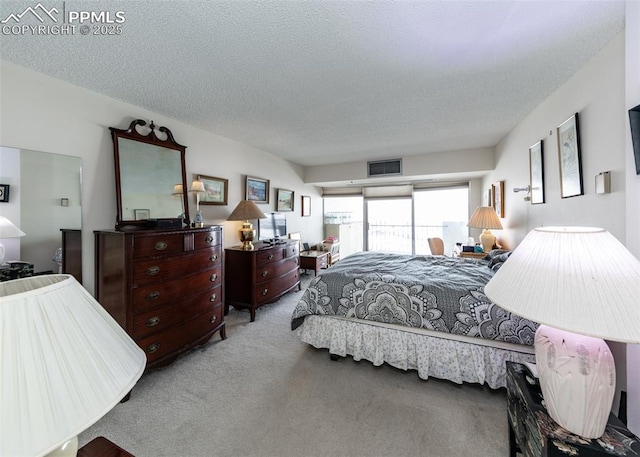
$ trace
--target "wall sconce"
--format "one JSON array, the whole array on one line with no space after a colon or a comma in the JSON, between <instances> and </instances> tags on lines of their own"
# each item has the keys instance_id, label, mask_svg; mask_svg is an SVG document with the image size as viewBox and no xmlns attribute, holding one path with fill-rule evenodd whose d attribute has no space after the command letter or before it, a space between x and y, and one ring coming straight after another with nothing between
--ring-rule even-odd
<instances>
[{"instance_id":1,"label":"wall sconce","mask_svg":"<svg viewBox=\"0 0 640 457\"><path fill-rule=\"evenodd\" d=\"M521 192L525 192L528 194L531 192L531 186L529 185L526 186L513 188L513 192L516 193ZM530 195L525 196L524 198L524 201L530 201L531 199Z\"/></svg>"},{"instance_id":2,"label":"wall sconce","mask_svg":"<svg viewBox=\"0 0 640 457\"><path fill-rule=\"evenodd\" d=\"M595 194L605 194L611 192L610 185L610 171L605 171L607 172L602 172L595 176Z\"/></svg>"}]
</instances>

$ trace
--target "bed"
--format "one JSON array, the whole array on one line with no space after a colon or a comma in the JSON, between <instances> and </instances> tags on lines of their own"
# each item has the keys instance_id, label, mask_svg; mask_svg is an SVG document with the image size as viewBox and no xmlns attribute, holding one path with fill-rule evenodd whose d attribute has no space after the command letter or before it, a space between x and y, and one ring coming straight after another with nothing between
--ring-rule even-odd
<instances>
[{"instance_id":1,"label":"bed","mask_svg":"<svg viewBox=\"0 0 640 457\"><path fill-rule=\"evenodd\" d=\"M386 363L403 370L416 370L420 378L427 379L431 376L459 383L467 382L485 384L494 389L506 386L506 361L531 362L535 360L533 346L537 324L508 312L488 300L483 291L484 286L508 256L510 252L495 250L482 260L431 256L414 256L375 252L363 252L351 255L314 278L297 304L291 319L291 327L303 341L317 348L326 348L333 357L350 355L356 360L366 359L377 366Z\"/></svg>"}]
</instances>

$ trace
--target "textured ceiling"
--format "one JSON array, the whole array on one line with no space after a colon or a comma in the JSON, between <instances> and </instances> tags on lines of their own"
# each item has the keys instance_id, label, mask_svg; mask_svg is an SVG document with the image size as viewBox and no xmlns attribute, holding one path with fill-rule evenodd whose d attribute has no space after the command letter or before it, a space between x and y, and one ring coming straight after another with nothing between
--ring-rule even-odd
<instances>
[{"instance_id":1,"label":"textured ceiling","mask_svg":"<svg viewBox=\"0 0 640 457\"><path fill-rule=\"evenodd\" d=\"M3 59L173 118L269 152L302 165L336 163L372 158L391 158L432 152L494 146L503 136L575 72L624 27L624 2L618 1L182 1L41 1L42 6L67 11L108 11L113 19L117 10L125 13L121 36L82 36L77 28L74 36L0 36L0 55ZM1 1L0 18L15 26L15 19L9 17L39 3ZM19 24L38 24L37 19L26 13Z\"/></svg>"}]
</instances>

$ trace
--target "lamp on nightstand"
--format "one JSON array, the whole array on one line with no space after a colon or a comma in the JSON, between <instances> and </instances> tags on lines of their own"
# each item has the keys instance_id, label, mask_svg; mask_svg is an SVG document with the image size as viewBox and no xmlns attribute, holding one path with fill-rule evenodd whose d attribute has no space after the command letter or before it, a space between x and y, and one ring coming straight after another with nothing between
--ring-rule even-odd
<instances>
[{"instance_id":1,"label":"lamp on nightstand","mask_svg":"<svg viewBox=\"0 0 640 457\"><path fill-rule=\"evenodd\" d=\"M206 192L203 181L196 180L192 182L189 193L195 193L196 199L196 213L194 219L194 227L204 227L204 222L202 214L200 211L200 195Z\"/></svg>"},{"instance_id":2,"label":"lamp on nightstand","mask_svg":"<svg viewBox=\"0 0 640 457\"><path fill-rule=\"evenodd\" d=\"M146 365L145 353L95 299L71 275L42 275L0 283L0 387L0 456L75 456L77 451L77 435L96 422L128 394L141 376Z\"/></svg>"},{"instance_id":3,"label":"lamp on nightstand","mask_svg":"<svg viewBox=\"0 0 640 457\"><path fill-rule=\"evenodd\" d=\"M475 212L472 215L467 224L467 227L483 229L480 239L482 245L483 251L487 252L491 250L496 243L496 237L491 233L490 229L502 230L502 226L495 210L493 207L485 206L481 206L476 208Z\"/></svg>"},{"instance_id":4,"label":"lamp on nightstand","mask_svg":"<svg viewBox=\"0 0 640 457\"><path fill-rule=\"evenodd\" d=\"M484 288L487 297L502 308L541 324L536 332L535 341L536 364L541 388L549 414L558 424L573 433L588 438L599 438L604 433L616 388L614 359L604 339L628 343L640 343L640 262L623 245L604 229L584 227L541 227L531 231L509 257Z\"/></svg>"},{"instance_id":5,"label":"lamp on nightstand","mask_svg":"<svg viewBox=\"0 0 640 457\"><path fill-rule=\"evenodd\" d=\"M253 201L247 200L242 200L237 206L226 220L233 221L246 221L242 224L242 228L240 231L240 238L242 242L242 250L253 250L254 246L252 242L255 238L255 230L249 220L266 218L265 214L263 213Z\"/></svg>"}]
</instances>

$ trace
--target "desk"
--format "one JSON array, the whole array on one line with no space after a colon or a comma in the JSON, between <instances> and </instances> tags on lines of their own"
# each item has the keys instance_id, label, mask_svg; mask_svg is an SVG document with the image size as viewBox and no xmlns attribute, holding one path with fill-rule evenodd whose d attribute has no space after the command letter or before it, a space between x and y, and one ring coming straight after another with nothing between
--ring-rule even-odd
<instances>
[{"instance_id":1,"label":"desk","mask_svg":"<svg viewBox=\"0 0 640 457\"><path fill-rule=\"evenodd\" d=\"M507 361L507 390L510 456L515 457L517 452L522 453L523 457L574 457L621 456L635 456L640 454L640 441L624 425L619 419L611 414L603 436L598 439L582 438L569 432L551 419L542 403L542 394L538 384L531 384L525 379L526 371L522 364Z\"/></svg>"},{"instance_id":2,"label":"desk","mask_svg":"<svg viewBox=\"0 0 640 457\"><path fill-rule=\"evenodd\" d=\"M113 443L104 437L98 437L88 443L78 450L77 457L134 457L134 456Z\"/></svg>"},{"instance_id":3,"label":"desk","mask_svg":"<svg viewBox=\"0 0 640 457\"><path fill-rule=\"evenodd\" d=\"M316 277L320 269L327 268L329 264L329 251L304 251L300 253L300 268L306 270L314 270Z\"/></svg>"}]
</instances>

